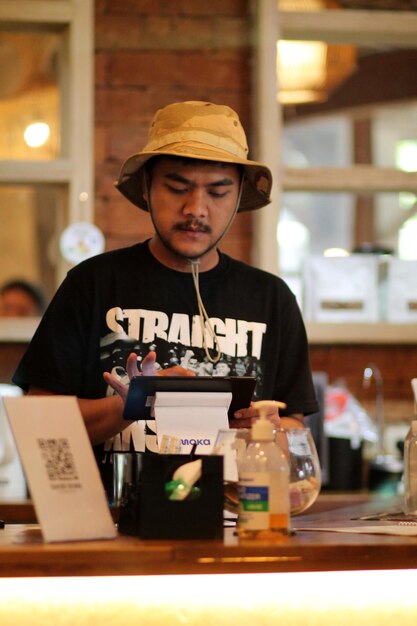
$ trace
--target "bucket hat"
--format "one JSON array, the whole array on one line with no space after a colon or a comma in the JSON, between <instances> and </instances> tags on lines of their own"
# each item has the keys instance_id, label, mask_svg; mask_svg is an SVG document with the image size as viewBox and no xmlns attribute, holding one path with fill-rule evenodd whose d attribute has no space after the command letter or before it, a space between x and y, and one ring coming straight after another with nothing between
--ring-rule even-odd
<instances>
[{"instance_id":1,"label":"bucket hat","mask_svg":"<svg viewBox=\"0 0 417 626\"><path fill-rule=\"evenodd\" d=\"M148 212L148 206L144 196L144 165L153 157L163 155L242 165L245 172L238 212L261 208L269 203L272 184L272 176L270 171L265 165L248 159L248 147L245 133L238 116L235 111L227 106L201 101L188 101L171 104L157 111L149 130L147 142L143 150L129 157L122 166L119 177L115 184L116 188L135 205Z\"/></svg>"}]
</instances>

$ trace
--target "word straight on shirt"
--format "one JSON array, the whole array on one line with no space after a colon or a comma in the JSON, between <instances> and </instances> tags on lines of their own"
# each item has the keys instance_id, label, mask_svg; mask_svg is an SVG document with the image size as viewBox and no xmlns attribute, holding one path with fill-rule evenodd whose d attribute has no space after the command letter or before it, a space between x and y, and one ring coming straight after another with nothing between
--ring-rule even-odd
<instances>
[{"instance_id":1,"label":"word straight on shirt","mask_svg":"<svg viewBox=\"0 0 417 626\"><path fill-rule=\"evenodd\" d=\"M119 307L113 307L106 313L106 323L110 331L119 334L126 333L129 338L145 343L151 343L158 338L171 342L196 347L202 347L202 332L200 316L196 315L190 316L184 313L174 313L170 316L164 312L142 309L123 309ZM267 330L265 323L229 318L223 319L212 317L209 321L219 340L222 352L234 356L243 356L249 354L254 357L260 358L263 336Z\"/></svg>"}]
</instances>

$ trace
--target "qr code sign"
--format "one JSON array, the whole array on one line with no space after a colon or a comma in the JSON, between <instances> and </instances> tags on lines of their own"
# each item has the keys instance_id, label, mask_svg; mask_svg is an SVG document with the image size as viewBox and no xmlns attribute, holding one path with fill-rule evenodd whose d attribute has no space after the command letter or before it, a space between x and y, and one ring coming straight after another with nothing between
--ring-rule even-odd
<instances>
[{"instance_id":1,"label":"qr code sign","mask_svg":"<svg viewBox=\"0 0 417 626\"><path fill-rule=\"evenodd\" d=\"M68 481L77 480L78 478L73 456L69 443L67 438L54 438L48 439L38 438L38 443L49 479L56 481Z\"/></svg>"}]
</instances>

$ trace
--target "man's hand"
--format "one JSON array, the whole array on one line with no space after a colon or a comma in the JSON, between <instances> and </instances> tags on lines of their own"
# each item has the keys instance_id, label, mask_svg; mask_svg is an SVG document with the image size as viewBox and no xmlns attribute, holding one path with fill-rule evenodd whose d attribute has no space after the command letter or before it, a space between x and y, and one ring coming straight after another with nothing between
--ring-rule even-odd
<instances>
[{"instance_id":1,"label":"man's hand","mask_svg":"<svg viewBox=\"0 0 417 626\"><path fill-rule=\"evenodd\" d=\"M234 417L230 422L230 426L233 428L250 428L256 419L259 418L260 414L259 408L255 407L253 401L250 406L235 412ZM281 427L282 425L281 421L282 419L279 414L279 409L286 408L286 403L275 401L271 401L270 406L268 409L267 417L272 422L274 426Z\"/></svg>"},{"instance_id":2,"label":"man's hand","mask_svg":"<svg viewBox=\"0 0 417 626\"><path fill-rule=\"evenodd\" d=\"M131 353L128 358L126 364L126 370L130 381L135 376L195 376L194 372L178 365L162 370L158 370L156 366L156 352L150 351L143 360L141 371L139 371L136 353ZM303 415L279 416L279 409L287 407L284 402L272 402L267 416L276 427L291 428L303 428ZM251 403L250 407L241 409L234 414L234 419L230 420L230 428L250 428L256 419L259 418L259 410ZM122 399L125 403L129 387L107 371L102 374L105 381Z\"/></svg>"},{"instance_id":3,"label":"man's hand","mask_svg":"<svg viewBox=\"0 0 417 626\"><path fill-rule=\"evenodd\" d=\"M136 353L131 353L128 358L126 364L126 370L130 381L135 376L157 376L195 376L195 373L182 367L177 365L172 367L161 370L157 370L156 365L156 352L149 352L143 360L142 363L142 370L139 372ZM104 379L123 400L125 402L127 395L129 386L124 384L118 379L108 372L104 372L103 375Z\"/></svg>"},{"instance_id":4,"label":"man's hand","mask_svg":"<svg viewBox=\"0 0 417 626\"><path fill-rule=\"evenodd\" d=\"M166 377L175 376L195 376L194 372L183 367L179 365L175 365L171 367L163 369L156 370L155 364L156 360L156 352L149 352L142 362L142 375L146 376L155 375Z\"/></svg>"},{"instance_id":5,"label":"man's hand","mask_svg":"<svg viewBox=\"0 0 417 626\"><path fill-rule=\"evenodd\" d=\"M286 404L281 402L271 402L271 406L268 411L267 417L270 419L274 426L287 429L304 427L304 418L302 414L294 414L286 416L279 416L279 409L286 408ZM230 420L230 428L250 428L259 416L259 409L252 402L250 407L245 409L241 409L234 414L234 419Z\"/></svg>"}]
</instances>

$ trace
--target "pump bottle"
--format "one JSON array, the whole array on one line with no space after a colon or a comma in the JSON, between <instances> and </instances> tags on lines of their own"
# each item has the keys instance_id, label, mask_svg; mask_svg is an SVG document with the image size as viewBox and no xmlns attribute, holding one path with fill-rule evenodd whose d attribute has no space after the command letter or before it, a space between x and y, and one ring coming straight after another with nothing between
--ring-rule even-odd
<instances>
[{"instance_id":1,"label":"pump bottle","mask_svg":"<svg viewBox=\"0 0 417 626\"><path fill-rule=\"evenodd\" d=\"M412 421L412 422L404 443L404 510L406 514L417 515L417 419Z\"/></svg>"},{"instance_id":2,"label":"pump bottle","mask_svg":"<svg viewBox=\"0 0 417 626\"><path fill-rule=\"evenodd\" d=\"M253 404L260 410L260 416L252 427L251 438L246 450L238 464L239 486L239 509L237 525L238 534L240 539L279 539L288 535L290 527L289 476L289 467L288 462L281 448L275 441L274 426L267 416L268 407L272 401L261 401Z\"/></svg>"}]
</instances>

